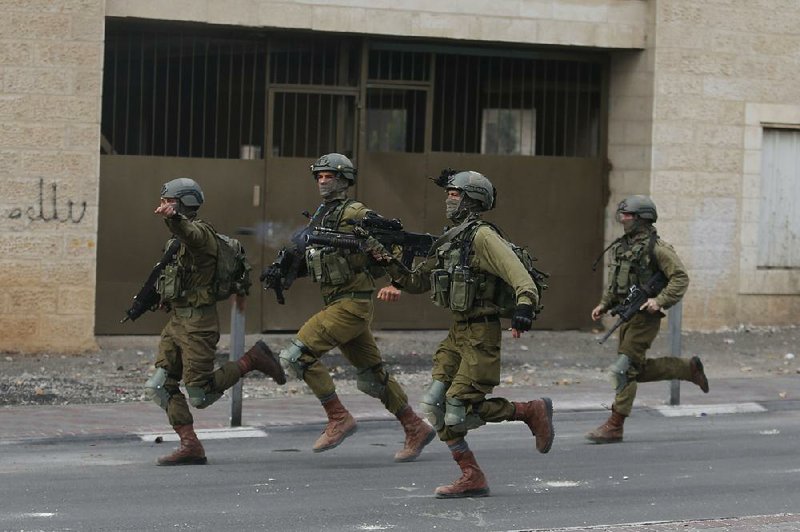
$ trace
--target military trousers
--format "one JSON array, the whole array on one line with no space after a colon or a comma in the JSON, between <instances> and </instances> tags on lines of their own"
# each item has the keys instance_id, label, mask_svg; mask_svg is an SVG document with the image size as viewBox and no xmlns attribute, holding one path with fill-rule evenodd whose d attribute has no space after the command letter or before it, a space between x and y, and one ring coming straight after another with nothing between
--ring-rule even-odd
<instances>
[{"instance_id":1,"label":"military trousers","mask_svg":"<svg viewBox=\"0 0 800 532\"><path fill-rule=\"evenodd\" d=\"M450 327L447 338L440 343L433 358L432 379L449 384L446 394L446 398L459 400L466 403L466 415L480 418L481 422L498 422L510 420L516 408L506 399L501 397L486 398L500 382L501 364L501 326L499 321L456 322ZM470 429L445 425L438 433L440 440L447 441L464 437Z\"/></svg>"},{"instance_id":2,"label":"military trousers","mask_svg":"<svg viewBox=\"0 0 800 532\"><path fill-rule=\"evenodd\" d=\"M627 382L617 393L613 405L613 409L624 416L630 415L637 391L637 383L677 379L690 381L691 373L689 360L677 357L664 357L648 359L646 355L647 351L651 346L659 331L663 313L638 312L631 320L620 327L618 353L626 355L630 360L630 366L626 374Z\"/></svg>"},{"instance_id":3,"label":"military trousers","mask_svg":"<svg viewBox=\"0 0 800 532\"><path fill-rule=\"evenodd\" d=\"M183 307L172 309L169 321L162 331L155 366L166 370L167 378L164 387L169 396L167 415L171 426L193 424L193 418L186 399L179 386L181 380L187 388L192 387L200 390L209 396L219 396L241 378L241 373L236 362L227 362L215 371L215 358L216 346L219 339L219 325L216 304L200 307Z\"/></svg>"},{"instance_id":4,"label":"military trousers","mask_svg":"<svg viewBox=\"0 0 800 532\"><path fill-rule=\"evenodd\" d=\"M333 394L336 390L328 368L321 362L321 357L334 348L338 347L343 355L359 372L358 380L375 384L371 388L390 413L397 414L408 404L408 398L402 387L386 370L379 350L370 329L374 310L372 299L341 298L327 305L320 311L307 320L298 332L297 337L310 351L302 354L298 361L306 367L302 378L317 397L323 399Z\"/></svg>"}]
</instances>

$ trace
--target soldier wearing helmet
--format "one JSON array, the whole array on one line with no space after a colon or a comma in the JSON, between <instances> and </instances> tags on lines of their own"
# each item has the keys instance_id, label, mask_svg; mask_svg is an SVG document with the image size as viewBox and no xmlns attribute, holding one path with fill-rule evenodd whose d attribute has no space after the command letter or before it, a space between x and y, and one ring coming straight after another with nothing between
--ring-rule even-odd
<instances>
[{"instance_id":1,"label":"soldier wearing helmet","mask_svg":"<svg viewBox=\"0 0 800 532\"><path fill-rule=\"evenodd\" d=\"M193 418L188 404L200 409L206 408L222 396L223 392L237 382L242 376L255 369L267 374L279 383L285 382L285 375L276 357L270 353L249 352L237 361L226 362L218 369L214 369L216 345L219 339L219 326L213 282L217 265L218 241L215 231L211 225L197 218L198 210L204 202L204 195L199 185L190 178L178 178L165 183L162 188L160 204L155 210L155 214L163 217L172 237L166 247L175 251L157 284L162 306L170 312L169 321L162 330L154 373L145 385L145 394L164 410L171 425L180 438L180 447L174 452L158 459L158 465L188 465L205 464L207 460L203 447L193 429ZM184 383L188 398L180 390L180 381Z\"/></svg>"},{"instance_id":2,"label":"soldier wearing helmet","mask_svg":"<svg viewBox=\"0 0 800 532\"><path fill-rule=\"evenodd\" d=\"M616 392L611 415L606 422L585 436L594 443L617 443L623 440L623 424L631 412L637 390L637 383L677 379L685 380L697 384L705 394L709 389L702 362L695 356L688 360L675 357L648 359L646 353L658 333L664 310L680 302L688 287L689 278L685 268L673 247L661 239L653 225L658 218L655 202L646 195L634 195L621 200L616 210L616 219L623 226L624 234L609 246L610 250L608 285L599 303L591 312L592 319L597 321L610 309L624 300L632 286L645 284L657 271L663 272L668 281L664 289L654 297L648 299L633 318L619 327L618 359L609 369Z\"/></svg>"},{"instance_id":3,"label":"soldier wearing helmet","mask_svg":"<svg viewBox=\"0 0 800 532\"><path fill-rule=\"evenodd\" d=\"M439 345L433 359L432 382L422 400L421 407L437 431L439 438L446 443L463 475L452 484L438 487L435 492L438 498L480 497L489 495L488 483L465 439L467 432L486 423L516 420L524 421L534 436L537 450L542 453L548 452L553 442L552 403L549 398L513 403L501 397L486 398L500 382L501 316L511 317L512 335L516 338L531 328L539 298L537 287L527 269L495 226L481 219L482 213L495 207L496 190L489 179L475 171L452 171L448 169L434 182L446 190L445 214L454 225L434 244L428 258L411 272L393 259L386 267L396 287L412 293L431 291L434 303L452 311L454 321L445 340ZM385 257L386 253L376 253L376 258Z\"/></svg>"},{"instance_id":4,"label":"soldier wearing helmet","mask_svg":"<svg viewBox=\"0 0 800 532\"><path fill-rule=\"evenodd\" d=\"M410 407L406 393L385 365L370 329L373 313L374 275L384 276L382 268L376 268L371 258L360 251L341 250L330 247L309 246L304 249L306 268L297 275L308 275L319 284L325 305L323 309L307 320L295 337L280 354L280 362L288 373L304 381L320 401L328 417L327 425L312 447L314 452L322 452L335 448L357 430L356 421L338 397L329 369L322 363L321 358L332 349L338 347L344 356L357 370L356 384L360 391L380 400L388 411L397 417L405 432L404 447L395 454L394 460L398 462L414 461L436 434ZM361 219L370 211L363 204L347 197L347 189L355 183L357 172L349 157L336 153L322 155L310 168L323 201L310 220L309 226L351 233L354 226L350 223ZM276 264L263 271L262 281L281 277Z\"/></svg>"}]
</instances>

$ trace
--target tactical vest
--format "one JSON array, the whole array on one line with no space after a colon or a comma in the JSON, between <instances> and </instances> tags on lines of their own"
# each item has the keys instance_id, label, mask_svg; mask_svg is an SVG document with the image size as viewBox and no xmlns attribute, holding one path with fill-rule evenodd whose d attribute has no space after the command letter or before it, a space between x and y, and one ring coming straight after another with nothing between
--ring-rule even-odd
<instances>
[{"instance_id":1,"label":"tactical vest","mask_svg":"<svg viewBox=\"0 0 800 532\"><path fill-rule=\"evenodd\" d=\"M609 283L610 291L617 296L626 297L631 286L643 284L653 275L657 272L659 268L654 253L654 248L658 238L657 231L653 228L649 231L643 231L635 235L630 239L625 237L612 247L612 256L609 268Z\"/></svg>"},{"instance_id":2,"label":"tactical vest","mask_svg":"<svg viewBox=\"0 0 800 532\"><path fill-rule=\"evenodd\" d=\"M200 285L194 284L190 279L193 274L203 273L195 263L194 257L186 245L181 243L175 257L175 260L166 266L157 281L156 287L162 302L170 303L174 306L192 306L197 307L212 304L217 301L213 286L216 266L215 260L214 270L208 269L208 282ZM211 233L216 235L215 230L207 223L201 220L195 220L195 224L201 224L210 229ZM216 246L220 246L219 239Z\"/></svg>"},{"instance_id":3,"label":"tactical vest","mask_svg":"<svg viewBox=\"0 0 800 532\"><path fill-rule=\"evenodd\" d=\"M501 317L511 317L516 306L516 291L502 279L492 274L470 268L469 264L472 253L472 242L476 233L480 227L488 225L502 237L498 227L479 219L468 218L465 222L449 231L434 245L439 267L431 271L431 298L436 305L448 308L452 311L465 313L481 309L497 312ZM506 241L528 272L535 271L537 275L531 275L540 295L547 285L543 282L548 275L532 267L533 258L527 251ZM542 306L538 306L535 312L539 313Z\"/></svg>"},{"instance_id":4,"label":"tactical vest","mask_svg":"<svg viewBox=\"0 0 800 532\"><path fill-rule=\"evenodd\" d=\"M308 246L305 251L305 258L309 274L312 281L335 286L347 283L353 279L356 274L364 272L368 269L367 259L362 252L330 247ZM342 218L347 207L356 201L347 198L334 204L323 204L319 207L308 225L339 231Z\"/></svg>"}]
</instances>

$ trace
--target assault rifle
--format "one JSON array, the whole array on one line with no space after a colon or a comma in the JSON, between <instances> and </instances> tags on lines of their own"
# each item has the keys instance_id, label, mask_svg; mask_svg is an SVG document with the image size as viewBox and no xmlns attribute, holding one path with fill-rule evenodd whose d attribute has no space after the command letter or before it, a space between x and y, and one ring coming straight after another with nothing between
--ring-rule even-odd
<instances>
[{"instance_id":1,"label":"assault rifle","mask_svg":"<svg viewBox=\"0 0 800 532\"><path fill-rule=\"evenodd\" d=\"M611 316L619 316L617 322L610 328L599 342L601 345L609 338L612 333L624 323L630 321L640 308L648 299L656 296L667 285L668 281L667 277L661 271L657 271L643 286L635 285L631 286L627 297L620 303L610 310Z\"/></svg>"},{"instance_id":2,"label":"assault rifle","mask_svg":"<svg viewBox=\"0 0 800 532\"><path fill-rule=\"evenodd\" d=\"M156 285L159 277L167 265L174 261L180 246L180 241L174 237L169 243L162 258L156 263L145 282L139 291L134 297L131 306L125 313L126 315L119 323L123 323L129 320L134 321L148 310L156 310L160 302L160 295L158 294Z\"/></svg>"},{"instance_id":3,"label":"assault rifle","mask_svg":"<svg viewBox=\"0 0 800 532\"><path fill-rule=\"evenodd\" d=\"M281 249L272 265L265 269L260 277L265 290L274 290L277 301L281 305L285 304L284 290L288 290L297 278L306 275L305 253L306 237L311 231L312 227L307 227L293 234L291 239L292 245Z\"/></svg>"},{"instance_id":4,"label":"assault rifle","mask_svg":"<svg viewBox=\"0 0 800 532\"><path fill-rule=\"evenodd\" d=\"M304 237L307 245L317 245L352 250L363 250L363 246L367 237L373 237L391 252L394 246L400 246L402 250L401 261L407 268L411 268L415 257L427 257L432 246L438 237L427 233L404 232L402 222L398 219L386 219L374 212L368 212L363 219L347 221L359 229L353 233L345 233L317 227Z\"/></svg>"}]
</instances>

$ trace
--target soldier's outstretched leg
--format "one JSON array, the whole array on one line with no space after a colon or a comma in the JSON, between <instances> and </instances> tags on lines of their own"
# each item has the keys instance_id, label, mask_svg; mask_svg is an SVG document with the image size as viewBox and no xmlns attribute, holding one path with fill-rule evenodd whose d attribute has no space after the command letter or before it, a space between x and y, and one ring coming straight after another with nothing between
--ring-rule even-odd
<instances>
[{"instance_id":1,"label":"soldier's outstretched leg","mask_svg":"<svg viewBox=\"0 0 800 532\"><path fill-rule=\"evenodd\" d=\"M459 466L462 472L461 477L450 485L442 486L437 487L435 491L436 498L451 498L484 497L489 495L490 490L488 484L484 475L477 463L465 440L462 438L446 441L453 457Z\"/></svg>"},{"instance_id":2,"label":"soldier's outstretched leg","mask_svg":"<svg viewBox=\"0 0 800 532\"><path fill-rule=\"evenodd\" d=\"M622 442L623 438L623 426L626 416L618 412L612 406L612 413L606 422L594 430L586 434L587 439L595 443L615 443Z\"/></svg>"},{"instance_id":3,"label":"soldier's outstretched leg","mask_svg":"<svg viewBox=\"0 0 800 532\"><path fill-rule=\"evenodd\" d=\"M320 437L318 438L313 447L313 452L322 452L335 448L344 441L344 439L356 432L357 428L356 421L341 403L336 393L334 393L322 400L322 404L328 417L328 422Z\"/></svg>"},{"instance_id":4,"label":"soldier's outstretched leg","mask_svg":"<svg viewBox=\"0 0 800 532\"><path fill-rule=\"evenodd\" d=\"M430 443L436 435L436 431L415 413L411 407L406 405L396 416L403 426L405 433L405 440L403 449L397 452L394 457L394 462L407 462L414 461L421 453L424 447Z\"/></svg>"},{"instance_id":5,"label":"soldier's outstretched leg","mask_svg":"<svg viewBox=\"0 0 800 532\"><path fill-rule=\"evenodd\" d=\"M202 445L193 429L193 425L175 425L173 428L180 438L180 444L179 448L169 455L159 458L157 462L158 466L191 465L202 465L207 463L207 459Z\"/></svg>"},{"instance_id":6,"label":"soldier's outstretched leg","mask_svg":"<svg viewBox=\"0 0 800 532\"><path fill-rule=\"evenodd\" d=\"M281 385L286 383L286 374L278 359L267 345L263 341L259 340L237 361L242 377L253 370L257 370L272 378L276 383Z\"/></svg>"},{"instance_id":7,"label":"soldier's outstretched leg","mask_svg":"<svg viewBox=\"0 0 800 532\"><path fill-rule=\"evenodd\" d=\"M515 410L510 420L520 420L526 423L535 438L536 449L541 453L547 453L551 449L554 438L553 418L553 409L551 399L545 397L540 399L530 401L525 403L513 402Z\"/></svg>"}]
</instances>

